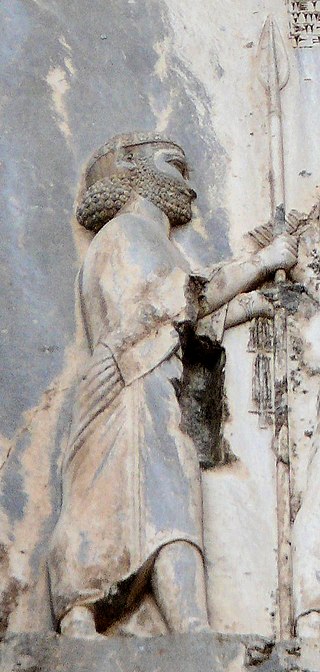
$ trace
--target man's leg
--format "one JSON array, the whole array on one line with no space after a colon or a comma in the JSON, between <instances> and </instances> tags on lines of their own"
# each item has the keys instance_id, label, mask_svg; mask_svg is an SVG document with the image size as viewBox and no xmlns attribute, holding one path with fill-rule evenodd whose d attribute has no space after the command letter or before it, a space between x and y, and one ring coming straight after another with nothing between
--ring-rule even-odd
<instances>
[{"instance_id":1,"label":"man's leg","mask_svg":"<svg viewBox=\"0 0 320 672\"><path fill-rule=\"evenodd\" d=\"M155 562L151 581L154 595L158 606L168 625L170 631L179 632L210 631L207 611L204 566L202 556L198 548L186 541L176 541L161 548Z\"/></svg>"}]
</instances>

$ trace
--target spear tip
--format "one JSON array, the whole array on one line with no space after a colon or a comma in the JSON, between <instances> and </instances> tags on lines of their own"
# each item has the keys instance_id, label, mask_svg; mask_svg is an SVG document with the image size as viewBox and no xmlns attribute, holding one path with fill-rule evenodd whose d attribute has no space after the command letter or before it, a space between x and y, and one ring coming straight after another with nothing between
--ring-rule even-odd
<instances>
[{"instance_id":1,"label":"spear tip","mask_svg":"<svg viewBox=\"0 0 320 672\"><path fill-rule=\"evenodd\" d=\"M287 52L279 29L276 21L273 15L269 14L266 19L261 33L258 50L258 57L259 78L265 89L270 89L270 65L272 61L275 64L278 76L278 83L280 91L287 84L290 72Z\"/></svg>"}]
</instances>

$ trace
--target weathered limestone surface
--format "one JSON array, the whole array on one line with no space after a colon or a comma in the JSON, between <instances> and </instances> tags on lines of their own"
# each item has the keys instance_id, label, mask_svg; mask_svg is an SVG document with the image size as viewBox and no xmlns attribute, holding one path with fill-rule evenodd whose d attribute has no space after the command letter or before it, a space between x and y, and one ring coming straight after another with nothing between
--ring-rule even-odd
<instances>
[{"instance_id":1,"label":"weathered limestone surface","mask_svg":"<svg viewBox=\"0 0 320 672\"><path fill-rule=\"evenodd\" d=\"M3 191L0 209L3 218L0 274L1 348L0 463L1 472L0 545L0 604L4 615L0 630L14 632L53 630L46 567L47 546L60 509L60 466L73 400L72 380L78 355L74 345L73 282L88 242L71 216L80 169L91 150L116 133L132 129L158 130L174 137L184 147L194 171L192 178L199 195L192 225L176 237L183 251L199 268L248 251L247 232L269 219L268 142L265 93L258 78L256 54L260 32L267 14L274 13L287 46L291 77L282 95L287 210L309 213L319 197L320 162L319 154L320 48L291 48L286 0L213 1L139 0L96 1L56 0L4 0L1 5L3 85L1 94ZM224 441L231 459L203 473L204 530L208 575L208 599L212 628L225 633L257 633L271 639L278 634L276 475L272 425L261 428L252 397L252 373L256 354L249 349L250 330L245 324L227 332L223 345L226 352ZM319 408L316 402L319 388L319 219L315 216L312 230L301 237L298 266L293 279L308 289L297 298L297 314L288 315L290 375L289 381L293 542L294 609L296 617L309 610L320 611L319 580ZM4 646L5 672L10 669L36 669L33 660L48 650L47 666L62 665L102 668L107 650L111 668L118 654L123 669L127 669L127 650L143 671L145 654L159 671L157 642L145 644L143 656L137 642L116 643L87 645L88 663L80 661L75 645L38 635L36 639L14 639ZM260 670L320 669L318 650L304 645L300 657L274 648L270 659L260 664ZM222 658L210 658L211 643L198 636L199 649L187 642L190 669L219 669ZM242 643L222 644L230 670L241 670L247 662ZM166 667L172 669L181 649L164 639Z\"/></svg>"}]
</instances>

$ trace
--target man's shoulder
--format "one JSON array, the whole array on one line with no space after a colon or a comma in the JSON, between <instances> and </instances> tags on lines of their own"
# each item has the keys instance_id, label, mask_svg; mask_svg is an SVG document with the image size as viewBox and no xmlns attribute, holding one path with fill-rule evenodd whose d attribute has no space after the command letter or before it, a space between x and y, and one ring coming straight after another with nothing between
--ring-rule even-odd
<instances>
[{"instance_id":1,"label":"man's shoulder","mask_svg":"<svg viewBox=\"0 0 320 672\"><path fill-rule=\"evenodd\" d=\"M88 249L85 258L85 265L95 263L99 265L106 262L114 256L123 253L129 247L146 244L150 222L146 219L134 214L128 213L124 213L118 215L105 224L95 236Z\"/></svg>"},{"instance_id":2,"label":"man's shoulder","mask_svg":"<svg viewBox=\"0 0 320 672\"><path fill-rule=\"evenodd\" d=\"M101 241L107 238L117 238L123 234L130 236L140 229L144 229L150 225L150 221L142 217L132 213L121 213L111 219L108 223L104 225L95 238L96 241Z\"/></svg>"}]
</instances>

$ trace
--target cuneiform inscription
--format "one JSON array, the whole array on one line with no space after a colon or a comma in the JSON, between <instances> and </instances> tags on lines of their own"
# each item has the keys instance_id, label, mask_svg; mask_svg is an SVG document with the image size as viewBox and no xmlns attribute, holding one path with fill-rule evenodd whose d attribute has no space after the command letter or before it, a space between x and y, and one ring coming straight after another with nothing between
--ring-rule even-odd
<instances>
[{"instance_id":1,"label":"cuneiform inscription","mask_svg":"<svg viewBox=\"0 0 320 672\"><path fill-rule=\"evenodd\" d=\"M312 47L316 44L320 44L320 0L301 0L297 2L290 0L289 2L290 24L290 37L294 47Z\"/></svg>"}]
</instances>

